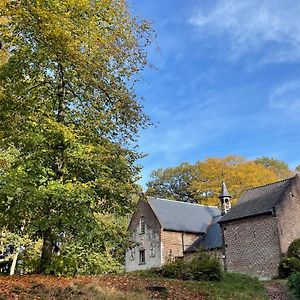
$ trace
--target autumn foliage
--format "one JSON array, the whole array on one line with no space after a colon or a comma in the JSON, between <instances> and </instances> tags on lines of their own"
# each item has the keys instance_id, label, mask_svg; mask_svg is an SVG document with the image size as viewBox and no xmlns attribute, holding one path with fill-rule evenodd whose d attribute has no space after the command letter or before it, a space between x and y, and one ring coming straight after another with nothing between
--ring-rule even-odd
<instances>
[{"instance_id":1,"label":"autumn foliage","mask_svg":"<svg viewBox=\"0 0 300 300\"><path fill-rule=\"evenodd\" d=\"M220 189L221 183L224 180L232 197L232 201L234 204L245 190L245 189L273 182L292 175L292 172L285 163L274 159L265 157L254 160L248 160L243 157L230 155L223 158L215 157L207 157L205 160L196 162L195 164L183 163L178 166L165 169L160 169L153 171L151 180L147 184L148 187L147 192L148 195L177 200L195 202L203 204L215 205L219 205L219 201L218 197Z\"/></svg>"}]
</instances>

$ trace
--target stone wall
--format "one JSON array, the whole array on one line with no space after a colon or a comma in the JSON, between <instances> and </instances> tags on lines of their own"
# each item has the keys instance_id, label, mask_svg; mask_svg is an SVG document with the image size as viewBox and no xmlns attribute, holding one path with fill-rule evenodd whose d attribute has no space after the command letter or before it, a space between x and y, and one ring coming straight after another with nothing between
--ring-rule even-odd
<instances>
[{"instance_id":1,"label":"stone wall","mask_svg":"<svg viewBox=\"0 0 300 300\"><path fill-rule=\"evenodd\" d=\"M157 219L148 203L144 201L140 201L137 206L137 209L133 216L129 225L129 230L132 236L132 240L136 242L136 246L126 251L125 261L126 271L143 270L148 268L161 266L162 259L161 252L160 225ZM144 235L140 231L140 221L141 217L145 217L146 229ZM141 263L139 256L141 250L145 250L145 263Z\"/></svg>"},{"instance_id":2,"label":"stone wall","mask_svg":"<svg viewBox=\"0 0 300 300\"><path fill-rule=\"evenodd\" d=\"M294 181L291 189L287 191L283 197L283 201L276 207L276 213L278 217L279 221L279 231L281 251L284 255L285 254L291 242L296 239L300 237L300 186L299 177L297 176L293 179Z\"/></svg>"},{"instance_id":3,"label":"stone wall","mask_svg":"<svg viewBox=\"0 0 300 300\"><path fill-rule=\"evenodd\" d=\"M187 233L163 230L161 233L162 256L162 263L165 263L166 261L174 259L176 257L183 257L183 252L187 247L191 245L194 240L198 237L198 235L193 233Z\"/></svg>"},{"instance_id":4,"label":"stone wall","mask_svg":"<svg viewBox=\"0 0 300 300\"><path fill-rule=\"evenodd\" d=\"M246 273L263 278L269 278L277 275L277 270L280 257L280 251L278 227L278 218L271 215L272 216L265 216L255 217L234 221L228 223L222 224L222 228L224 236L225 243L224 247L226 259L225 260L225 268L229 271Z\"/></svg>"}]
</instances>

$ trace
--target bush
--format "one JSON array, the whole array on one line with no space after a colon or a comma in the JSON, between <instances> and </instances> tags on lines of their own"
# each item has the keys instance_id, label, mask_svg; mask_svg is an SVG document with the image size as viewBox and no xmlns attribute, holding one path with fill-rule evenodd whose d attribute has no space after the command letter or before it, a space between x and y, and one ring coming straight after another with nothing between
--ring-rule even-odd
<instances>
[{"instance_id":1,"label":"bush","mask_svg":"<svg viewBox=\"0 0 300 300\"><path fill-rule=\"evenodd\" d=\"M212 256L207 252L203 251L199 251L191 260L178 260L170 262L165 265L159 270L159 274L164 277L176 279L187 280L195 280L202 281L200 280L211 281L217 281L221 280L222 274L222 268L220 263L218 259Z\"/></svg>"},{"instance_id":2,"label":"bush","mask_svg":"<svg viewBox=\"0 0 300 300\"><path fill-rule=\"evenodd\" d=\"M222 268L221 264L219 260L208 253L208 252L201 251L196 254L196 256L191 260L190 264L191 264L192 279L196 280L200 280L217 281L221 280L222 274Z\"/></svg>"},{"instance_id":3,"label":"bush","mask_svg":"<svg viewBox=\"0 0 300 300\"><path fill-rule=\"evenodd\" d=\"M297 298L298 299L300 299L300 272L294 274L289 277L288 282L289 287Z\"/></svg>"},{"instance_id":4,"label":"bush","mask_svg":"<svg viewBox=\"0 0 300 300\"><path fill-rule=\"evenodd\" d=\"M287 257L282 259L279 265L278 271L280 279L281 278L287 278L291 275L295 273L300 272L300 260L294 257Z\"/></svg>"},{"instance_id":5,"label":"bush","mask_svg":"<svg viewBox=\"0 0 300 300\"><path fill-rule=\"evenodd\" d=\"M113 258L110 253L104 251L100 252L96 252L92 250L86 248L79 244L74 242L63 245L61 249L61 255L57 256L53 256L51 262L47 268L45 273L47 274L68 276L83 275L97 275L105 273L120 272L122 268L118 261Z\"/></svg>"},{"instance_id":6,"label":"bush","mask_svg":"<svg viewBox=\"0 0 300 300\"><path fill-rule=\"evenodd\" d=\"M192 275L191 272L191 267L189 262L184 260L174 260L176 261L169 262L162 267L160 271L159 271L161 276L168 278L186 280L191 279Z\"/></svg>"},{"instance_id":7,"label":"bush","mask_svg":"<svg viewBox=\"0 0 300 300\"><path fill-rule=\"evenodd\" d=\"M290 244L290 245L287 252L287 256L290 257L295 257L299 259L300 259L300 238L295 240Z\"/></svg>"}]
</instances>

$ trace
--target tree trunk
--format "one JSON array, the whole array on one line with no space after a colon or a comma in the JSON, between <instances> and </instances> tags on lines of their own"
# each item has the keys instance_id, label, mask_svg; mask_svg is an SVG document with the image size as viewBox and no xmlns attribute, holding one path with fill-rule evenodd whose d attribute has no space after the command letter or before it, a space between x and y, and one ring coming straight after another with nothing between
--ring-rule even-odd
<instances>
[{"instance_id":1,"label":"tree trunk","mask_svg":"<svg viewBox=\"0 0 300 300\"><path fill-rule=\"evenodd\" d=\"M57 110L56 121L60 123L65 123L65 113L66 108L65 97L66 92L64 74L63 66L59 62L58 67L58 76L57 101L58 99ZM55 239L54 235L51 227L44 232L43 240L43 244L41 258L40 262L39 273L45 273L46 269L51 262L52 252ZM63 133L58 140L55 148L56 152L55 157L55 162L53 168L58 180L64 180L64 175L63 171L65 158L64 157L65 143ZM49 199L49 206L48 208L50 214L51 212L51 199Z\"/></svg>"},{"instance_id":2,"label":"tree trunk","mask_svg":"<svg viewBox=\"0 0 300 300\"><path fill-rule=\"evenodd\" d=\"M66 107L65 98L66 90L65 83L63 66L59 63L58 68L59 82L58 89L57 93L58 101L57 122L62 123L66 122L65 121L65 113ZM57 153L56 160L56 169L55 171L59 179L63 178L64 156L65 145L64 140L64 136L62 135L56 146Z\"/></svg>"},{"instance_id":3,"label":"tree trunk","mask_svg":"<svg viewBox=\"0 0 300 300\"><path fill-rule=\"evenodd\" d=\"M53 238L51 229L49 227L44 233L43 242L42 251L39 269L38 272L44 274L51 261L52 252L53 248Z\"/></svg>"}]
</instances>

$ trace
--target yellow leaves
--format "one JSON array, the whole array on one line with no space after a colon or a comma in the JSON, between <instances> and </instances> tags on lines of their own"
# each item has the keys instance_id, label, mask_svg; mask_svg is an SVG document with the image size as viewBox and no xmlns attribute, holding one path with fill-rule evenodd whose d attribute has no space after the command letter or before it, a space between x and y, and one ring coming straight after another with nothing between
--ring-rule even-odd
<instances>
[{"instance_id":1,"label":"yellow leaves","mask_svg":"<svg viewBox=\"0 0 300 300\"><path fill-rule=\"evenodd\" d=\"M45 118L46 122L46 129L57 133L61 133L64 137L64 139L66 142L75 140L77 136L72 126L67 126L63 124L62 123L50 118Z\"/></svg>"},{"instance_id":2,"label":"yellow leaves","mask_svg":"<svg viewBox=\"0 0 300 300\"><path fill-rule=\"evenodd\" d=\"M196 197L200 198L201 203L214 205L218 205L219 203L218 195L220 190L221 183L224 179L228 188L228 189L233 198L233 203L239 198L246 188L250 188L272 182L277 180L276 175L272 170L268 169L263 166L252 161L248 161L239 156L228 156L224 158L215 158L217 157L208 158L204 161L198 162L195 166L195 176L191 184L191 188L194 192Z\"/></svg>"}]
</instances>

